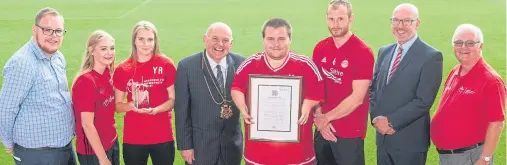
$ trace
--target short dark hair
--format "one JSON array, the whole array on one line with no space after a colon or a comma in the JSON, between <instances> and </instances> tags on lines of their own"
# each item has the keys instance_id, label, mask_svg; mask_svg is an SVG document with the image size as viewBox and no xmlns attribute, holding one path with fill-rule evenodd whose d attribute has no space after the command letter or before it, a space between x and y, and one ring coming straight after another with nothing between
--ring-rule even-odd
<instances>
[{"instance_id":1,"label":"short dark hair","mask_svg":"<svg viewBox=\"0 0 507 165\"><path fill-rule=\"evenodd\" d=\"M280 27L285 27L287 31L289 38L290 39L291 39L292 33L292 28L290 24L287 20L280 18L272 18L265 22L262 28L262 36L264 39L265 35L265 31L267 27L279 28Z\"/></svg>"}]
</instances>

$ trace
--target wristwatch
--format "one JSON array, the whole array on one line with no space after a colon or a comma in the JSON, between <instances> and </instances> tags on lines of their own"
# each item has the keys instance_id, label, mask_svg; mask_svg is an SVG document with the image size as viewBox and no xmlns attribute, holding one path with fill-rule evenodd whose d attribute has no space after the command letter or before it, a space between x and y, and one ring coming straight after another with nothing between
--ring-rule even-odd
<instances>
[{"instance_id":1,"label":"wristwatch","mask_svg":"<svg viewBox=\"0 0 507 165\"><path fill-rule=\"evenodd\" d=\"M489 162L490 161L492 157L490 156L482 156L483 159L487 162Z\"/></svg>"}]
</instances>

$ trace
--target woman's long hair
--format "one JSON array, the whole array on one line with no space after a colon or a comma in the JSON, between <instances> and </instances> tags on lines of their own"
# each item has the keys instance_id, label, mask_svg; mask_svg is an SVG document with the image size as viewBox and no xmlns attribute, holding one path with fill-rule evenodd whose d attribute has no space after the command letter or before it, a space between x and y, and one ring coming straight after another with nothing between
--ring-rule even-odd
<instances>
[{"instance_id":1,"label":"woman's long hair","mask_svg":"<svg viewBox=\"0 0 507 165\"><path fill-rule=\"evenodd\" d=\"M137 37L137 35L140 29L145 29L150 31L153 32L154 36L154 41L155 43L153 51L153 55L159 55L161 54L160 51L159 41L158 32L154 24L148 21L143 20L143 21L138 22L135 26L132 33L132 48L131 52L130 57L133 61L134 65L136 64L137 60L137 48L135 44L135 41Z\"/></svg>"},{"instance_id":2,"label":"woman's long hair","mask_svg":"<svg viewBox=\"0 0 507 165\"><path fill-rule=\"evenodd\" d=\"M94 57L92 54L93 51L97 45L97 44L106 39L110 39L110 40L114 41L114 38L108 33L102 30L97 30L92 33L89 37L86 45L85 52L85 56L84 56L82 64L79 71L74 80L74 83L79 76L93 70L94 64L95 62ZM111 77L114 72L115 66L115 56L113 56L113 61L108 67L111 75Z\"/></svg>"}]
</instances>

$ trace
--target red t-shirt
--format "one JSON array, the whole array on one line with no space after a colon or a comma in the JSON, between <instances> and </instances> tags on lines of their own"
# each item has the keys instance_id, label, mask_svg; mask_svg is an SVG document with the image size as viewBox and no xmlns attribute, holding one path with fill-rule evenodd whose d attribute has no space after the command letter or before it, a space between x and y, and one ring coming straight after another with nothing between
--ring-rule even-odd
<instances>
[{"instance_id":1,"label":"red t-shirt","mask_svg":"<svg viewBox=\"0 0 507 165\"><path fill-rule=\"evenodd\" d=\"M169 98L167 88L174 85L176 69L172 61L168 58L162 55L155 55L148 61L143 63L139 62L134 62L132 57L118 65L113 77L113 84L116 89L127 93L127 102L133 101L132 92L132 84L141 84L145 85L145 89L149 94L149 104L144 104L148 107L156 107L166 102ZM124 118L124 143L133 144L141 144L141 145L162 143L174 140L172 129L172 111L170 111L159 113L155 115L146 114L142 114L132 111L128 111Z\"/></svg>"},{"instance_id":2,"label":"red t-shirt","mask_svg":"<svg viewBox=\"0 0 507 165\"><path fill-rule=\"evenodd\" d=\"M321 41L315 46L312 59L315 62L324 78L326 100L322 105L323 113L329 112L336 107L346 98L352 94L352 82L355 80L371 80L373 76L374 58L373 53L368 45L356 36L352 35L340 48L336 48L335 43L332 37L328 37ZM342 138L365 138L368 120L369 96L369 92L367 92L362 104L358 107L349 115L331 122L336 131L335 135Z\"/></svg>"},{"instance_id":3,"label":"red t-shirt","mask_svg":"<svg viewBox=\"0 0 507 165\"><path fill-rule=\"evenodd\" d=\"M284 63L279 68L272 68L267 61L265 51L254 55L245 60L238 68L232 84L232 90L240 91L245 94L247 103L249 99L248 87L250 74L274 75L285 76L303 76L303 99L322 101L324 97L322 79L315 65L311 60L304 56L295 54L290 52ZM248 140L249 134L249 127L245 124L245 159L246 163L253 164L283 165L292 164L310 164L315 162L315 155L313 147L313 136L312 127L313 121L310 113L310 118L306 124L300 127L300 143L269 142L255 141Z\"/></svg>"},{"instance_id":4,"label":"red t-shirt","mask_svg":"<svg viewBox=\"0 0 507 165\"><path fill-rule=\"evenodd\" d=\"M94 125L97 131L104 150L108 150L111 148L117 137L114 115L115 111L115 103L113 87L112 87L109 69L106 69L102 75L93 70L79 76L76 80L72 88L72 98L74 113L76 121L75 127L75 131L77 135L76 145L77 153L85 155L93 155L95 154L88 140L85 135L82 125L81 112L94 112Z\"/></svg>"},{"instance_id":5,"label":"red t-shirt","mask_svg":"<svg viewBox=\"0 0 507 165\"><path fill-rule=\"evenodd\" d=\"M466 147L485 141L486 133L489 122L504 121L504 114L506 95L506 90L504 82L498 74L481 58L467 74L463 76L459 75L461 68L458 64L450 73L445 83L444 89L439 106L432 120L430 130L431 139L437 148L442 149L454 149Z\"/></svg>"}]
</instances>

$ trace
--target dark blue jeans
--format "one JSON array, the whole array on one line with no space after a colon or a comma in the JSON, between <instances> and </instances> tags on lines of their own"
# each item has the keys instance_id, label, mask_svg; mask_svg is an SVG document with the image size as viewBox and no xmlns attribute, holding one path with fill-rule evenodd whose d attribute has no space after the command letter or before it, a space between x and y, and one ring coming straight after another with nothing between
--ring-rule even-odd
<instances>
[{"instance_id":1,"label":"dark blue jeans","mask_svg":"<svg viewBox=\"0 0 507 165\"><path fill-rule=\"evenodd\" d=\"M13 154L14 160L16 165L76 165L75 152L73 148L72 143L70 143L64 147L58 148L39 148L35 149L29 148L25 148L16 144L14 145Z\"/></svg>"}]
</instances>

